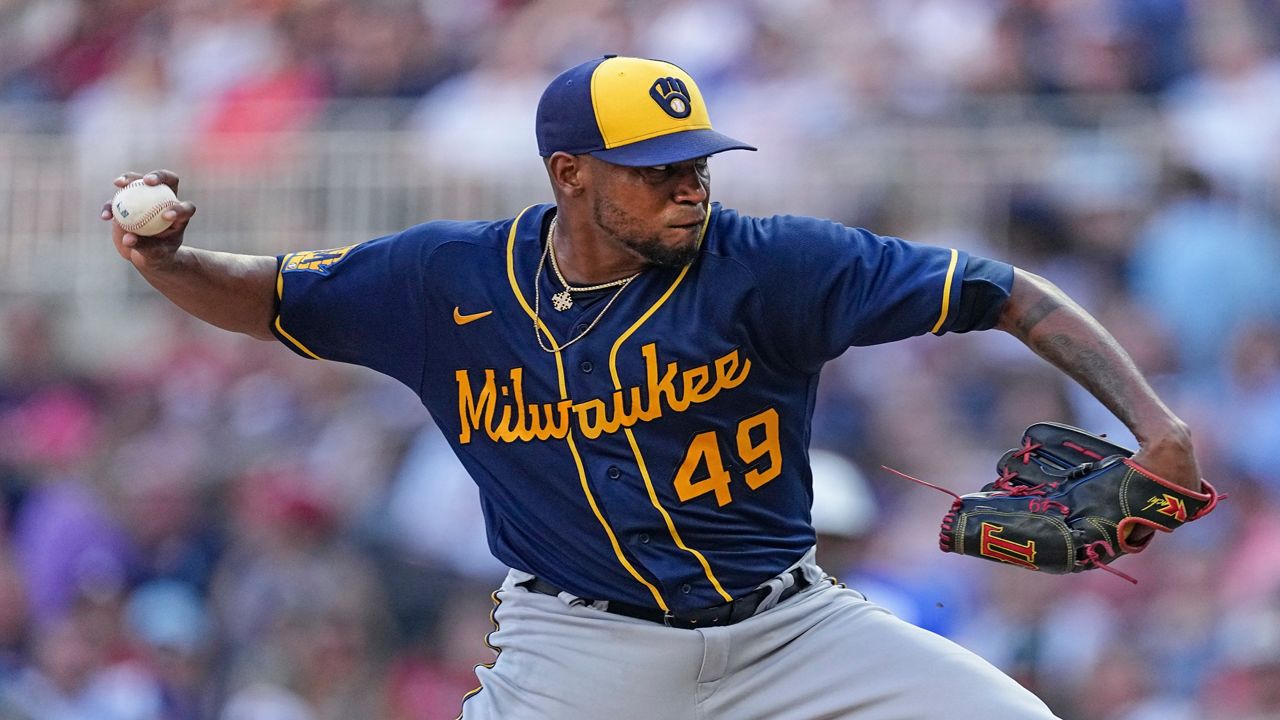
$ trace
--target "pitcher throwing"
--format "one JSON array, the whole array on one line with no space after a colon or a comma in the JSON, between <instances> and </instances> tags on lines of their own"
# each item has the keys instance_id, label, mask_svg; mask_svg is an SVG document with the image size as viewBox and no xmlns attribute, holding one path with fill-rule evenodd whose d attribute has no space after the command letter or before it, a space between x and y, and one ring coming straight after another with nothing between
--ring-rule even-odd
<instances>
[{"instance_id":1,"label":"pitcher throwing","mask_svg":"<svg viewBox=\"0 0 1280 720\"><path fill-rule=\"evenodd\" d=\"M1175 484L1198 491L1200 480L1187 428L1155 395L1114 339L1055 286L1029 272L953 249L921 245L805 216L749 217L710 201L709 155L751 146L715 132L695 80L672 63L607 55L567 70L548 86L537 108L536 137L555 199L503 220L427 223L350 247L258 258L193 249L182 241L195 207L185 202L169 211L174 226L154 238L113 231L116 248L150 283L183 309L219 327L281 342L303 357L359 364L390 375L417 393L478 485L492 552L512 569L495 596L494 664L476 669L480 686L462 704L465 720L567 719L654 720L890 720L956 717L1026 720L1055 717L1041 701L973 653L891 616L855 590L833 584L815 563L807 444L819 371L847 349L922 335L998 328L1014 335L1096 395L1142 442L1134 461ZM159 170L141 177L149 184L179 185L175 174Z\"/></svg>"}]
</instances>

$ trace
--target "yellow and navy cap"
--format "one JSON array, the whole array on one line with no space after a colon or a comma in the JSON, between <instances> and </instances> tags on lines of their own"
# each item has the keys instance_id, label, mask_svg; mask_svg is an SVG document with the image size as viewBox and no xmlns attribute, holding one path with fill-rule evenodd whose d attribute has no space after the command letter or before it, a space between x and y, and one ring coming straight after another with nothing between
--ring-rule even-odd
<instances>
[{"instance_id":1,"label":"yellow and navy cap","mask_svg":"<svg viewBox=\"0 0 1280 720\"><path fill-rule=\"evenodd\" d=\"M607 55L569 69L555 78L543 93L537 109L536 132L540 156L547 157L557 151L590 155L614 164L630 166L654 166L686 161L733 149L757 150L752 146L713 130L703 97L692 77L678 66L664 61Z\"/></svg>"}]
</instances>

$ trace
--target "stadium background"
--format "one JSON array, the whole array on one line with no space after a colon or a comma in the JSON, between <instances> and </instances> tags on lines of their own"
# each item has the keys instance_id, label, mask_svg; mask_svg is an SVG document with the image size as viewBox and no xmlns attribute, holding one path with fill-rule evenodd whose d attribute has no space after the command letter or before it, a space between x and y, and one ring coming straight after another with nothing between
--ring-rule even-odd
<instances>
[{"instance_id":1,"label":"stadium background","mask_svg":"<svg viewBox=\"0 0 1280 720\"><path fill-rule=\"evenodd\" d=\"M1233 496L1210 518L1122 562L1137 588L1106 574L1049 578L938 553L934 533L949 500L876 470L881 462L958 489L989 480L994 460L1031 421L1056 418L1129 439L1095 402L1002 333L923 339L850 353L827 368L814 423L815 445L854 465L823 459L819 474L823 564L903 616L969 646L1036 690L1067 720L1280 719L1280 398L1280 55L1280 3L1270 0L798 0L794 1L412 0L0 0L0 718L34 720L284 720L453 718L482 661L490 591L503 571L486 555L475 492L411 393L367 371L300 360L282 347L217 333L167 307L115 254L97 214L119 171L171 167L184 178L180 194L200 206L187 240L205 248L264 253L347 245L429 218L503 217L549 197L533 142L532 115L540 91L555 71L607 51L674 59L700 80L718 128L762 148L713 160L714 198L751 213L812 213L920 241L957 246L1011 261L1058 282L1110 328L1194 431L1204 473Z\"/></svg>"}]
</instances>

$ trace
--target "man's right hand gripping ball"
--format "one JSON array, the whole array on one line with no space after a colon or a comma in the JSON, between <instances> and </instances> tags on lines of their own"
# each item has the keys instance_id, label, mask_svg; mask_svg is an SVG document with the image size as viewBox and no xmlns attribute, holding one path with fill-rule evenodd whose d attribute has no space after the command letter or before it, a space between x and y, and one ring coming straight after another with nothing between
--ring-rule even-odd
<instances>
[{"instance_id":1,"label":"man's right hand gripping ball","mask_svg":"<svg viewBox=\"0 0 1280 720\"><path fill-rule=\"evenodd\" d=\"M159 269L172 260L181 245L184 231L196 209L194 203L181 201L165 211L164 217L172 223L169 228L153 236L141 236L127 231L116 222L112 222L113 242L118 253L140 270ZM145 174L127 171L113 181L116 188L123 188L138 179L149 185L167 185L177 193L179 177L169 170L154 170ZM103 206L100 217L105 221L113 220L111 202L106 202Z\"/></svg>"},{"instance_id":2,"label":"man's right hand gripping ball","mask_svg":"<svg viewBox=\"0 0 1280 720\"><path fill-rule=\"evenodd\" d=\"M998 478L978 492L958 497L942 522L941 549L1050 573L1070 573L1101 567L1133 582L1133 578L1106 566L1120 555L1141 552L1155 535L1144 528L1169 532L1212 511L1220 496L1208 482L1202 481L1201 492L1194 491L1163 479L1133 461L1133 452L1084 430L1057 423L1043 422L1027 428L1019 448L1006 452L997 463Z\"/></svg>"}]
</instances>

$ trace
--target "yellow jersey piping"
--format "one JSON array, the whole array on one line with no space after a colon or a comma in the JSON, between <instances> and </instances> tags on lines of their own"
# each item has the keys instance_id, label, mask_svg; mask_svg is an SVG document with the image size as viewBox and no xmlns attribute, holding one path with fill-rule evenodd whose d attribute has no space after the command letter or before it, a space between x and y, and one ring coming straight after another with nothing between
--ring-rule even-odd
<instances>
[{"instance_id":1,"label":"yellow jersey piping","mask_svg":"<svg viewBox=\"0 0 1280 720\"><path fill-rule=\"evenodd\" d=\"M940 316L938 320L930 332L937 333L945 322L949 312L950 296L954 278L954 274L958 261L958 251L954 248L950 250L950 260L944 284Z\"/></svg>"},{"instance_id":2,"label":"yellow jersey piping","mask_svg":"<svg viewBox=\"0 0 1280 720\"><path fill-rule=\"evenodd\" d=\"M274 325L279 334L296 348L312 359L322 359L315 353L310 350L286 331L282 326L278 302ZM283 301L283 272L288 259L292 254L285 256L277 271L276 292L277 301Z\"/></svg>"},{"instance_id":3,"label":"yellow jersey piping","mask_svg":"<svg viewBox=\"0 0 1280 720\"><path fill-rule=\"evenodd\" d=\"M602 514L589 488L584 466L570 430L566 439L577 468L582 489L592 511L606 533L616 557L620 563L635 579L649 590L659 607L665 612L669 609L657 588L643 577L634 567L621 551L621 547L612 528ZM568 396L560 348L549 330L536 315L525 299L516 280L514 270L514 247L519 221L530 208L526 208L513 220L507 244L507 266L508 278L515 296L523 309L543 331L556 349L554 353L561 399L566 400ZM535 283L541 279L535 277Z\"/></svg>"},{"instance_id":4,"label":"yellow jersey piping","mask_svg":"<svg viewBox=\"0 0 1280 720\"><path fill-rule=\"evenodd\" d=\"M695 557L701 565L707 578L726 602L734 600L724 589L716 577L704 555L695 549L688 547L683 541L668 511L661 505L642 454L631 429L627 427L624 431L631 446L651 502L664 519L670 535L677 546ZM622 389L616 363L618 351L624 342L663 305L686 276L690 266L686 265L681 271L676 279L656 303L616 340L611 350L609 360L611 376L616 390ZM710 217L709 213L703 225L704 236Z\"/></svg>"},{"instance_id":5,"label":"yellow jersey piping","mask_svg":"<svg viewBox=\"0 0 1280 720\"><path fill-rule=\"evenodd\" d=\"M477 671L482 668L489 669L493 668L501 654L501 648L492 644L490 640L493 634L500 630L499 622L496 618L496 612L502 601L498 596L500 590L492 592L491 596L494 606L490 613L490 621L494 629L485 635L484 642L487 647L495 652L494 660L488 663L477 664L473 669ZM483 689L483 682L479 686L466 693L461 700L462 708L455 720L461 720L465 711L465 702Z\"/></svg>"}]
</instances>

